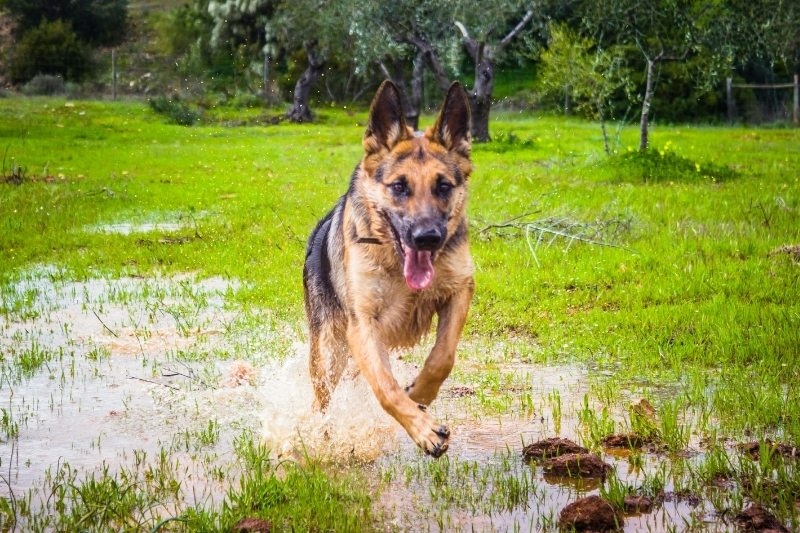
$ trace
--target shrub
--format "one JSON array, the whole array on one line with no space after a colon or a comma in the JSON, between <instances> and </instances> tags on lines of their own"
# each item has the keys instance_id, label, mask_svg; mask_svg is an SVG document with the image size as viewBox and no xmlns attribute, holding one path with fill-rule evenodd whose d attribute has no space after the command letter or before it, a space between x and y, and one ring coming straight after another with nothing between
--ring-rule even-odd
<instances>
[{"instance_id":1,"label":"shrub","mask_svg":"<svg viewBox=\"0 0 800 533\"><path fill-rule=\"evenodd\" d=\"M706 180L713 181L722 181L735 178L738 174L728 167L707 162L701 163L693 161L670 151L669 144L662 149L652 148L646 151L634 151L610 157L605 164L612 172L616 179L623 181L645 182L692 181Z\"/></svg>"},{"instance_id":2,"label":"shrub","mask_svg":"<svg viewBox=\"0 0 800 533\"><path fill-rule=\"evenodd\" d=\"M190 126L196 123L200 118L200 113L184 102L180 100L177 95L170 97L162 95L149 100L149 105L155 112L168 118L172 122L179 125Z\"/></svg>"},{"instance_id":3,"label":"shrub","mask_svg":"<svg viewBox=\"0 0 800 533\"><path fill-rule=\"evenodd\" d=\"M121 42L125 35L128 23L128 0L0 0L0 4L17 23L18 32L23 35L40 25L42 21L53 22L59 20L66 21L81 39L89 43L109 46Z\"/></svg>"},{"instance_id":4,"label":"shrub","mask_svg":"<svg viewBox=\"0 0 800 533\"><path fill-rule=\"evenodd\" d=\"M61 94L65 93L65 84L63 79L60 75L39 74L35 76L20 89L23 94L35 96L49 96Z\"/></svg>"},{"instance_id":5,"label":"shrub","mask_svg":"<svg viewBox=\"0 0 800 533\"><path fill-rule=\"evenodd\" d=\"M24 82L32 79L39 74L47 74L61 77L66 80L79 81L92 72L91 52L87 45L81 42L71 28L69 24L62 21L48 22L44 21L38 27L27 32L20 41L13 53L9 68L11 80L16 83Z\"/></svg>"}]
</instances>

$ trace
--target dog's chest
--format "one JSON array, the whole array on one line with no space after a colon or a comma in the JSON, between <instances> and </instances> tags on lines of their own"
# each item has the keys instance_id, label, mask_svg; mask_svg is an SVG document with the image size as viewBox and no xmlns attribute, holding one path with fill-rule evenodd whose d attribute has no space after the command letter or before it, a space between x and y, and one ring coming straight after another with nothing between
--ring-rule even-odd
<instances>
[{"instance_id":1,"label":"dog's chest","mask_svg":"<svg viewBox=\"0 0 800 533\"><path fill-rule=\"evenodd\" d=\"M373 316L377 323L383 342L389 347L395 348L412 346L418 342L430 329L433 317L438 307L438 300L434 294L414 293L396 291L391 299L383 299L375 309Z\"/></svg>"}]
</instances>

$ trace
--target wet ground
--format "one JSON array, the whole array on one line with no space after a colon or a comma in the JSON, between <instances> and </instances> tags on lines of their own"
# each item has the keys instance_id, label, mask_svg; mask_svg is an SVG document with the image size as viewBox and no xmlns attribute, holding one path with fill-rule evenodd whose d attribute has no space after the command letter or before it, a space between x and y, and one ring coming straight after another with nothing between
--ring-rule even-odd
<instances>
[{"instance_id":1,"label":"wet ground","mask_svg":"<svg viewBox=\"0 0 800 533\"><path fill-rule=\"evenodd\" d=\"M326 414L312 413L304 345L290 327L272 322L267 311L245 312L229 302L240 283L217 278L178 277L69 280L55 267L40 267L2 292L6 317L0 319L0 351L4 354L0 395L3 423L0 445L5 484L0 484L0 496L26 497L33 508L54 512L48 499L58 472L68 465L74 478L82 479L107 469L168 468L180 484L163 508L176 512L189 503L219 501L231 479L221 473L235 470L233 449L240 434L250 431L269 444L278 458L302 460L305 454L364 471L380 490L377 503L391 525L410 530L538 530L555 528L561 508L580 497L599 493L603 482L546 475L540 463L527 463L520 458L523 445L557 435L583 443L598 412L607 420L625 421L629 404L638 400L637 391L616 390L619 400L611 410L597 398L613 379L583 366L528 364L514 357L514 339L493 347L477 340L463 343L464 357L430 412L452 430L448 455L437 461L421 455L411 441L381 409L355 370L337 390ZM600 457L614 468L609 476L635 488L662 481L664 498L651 513L626 515L624 531L658 531L693 528L725 532L731 527L702 495L682 494L665 470L690 467L703 457L696 435L679 457L657 451L601 450ZM394 363L399 382L409 383L425 351L420 349ZM506 354L489 364L485 360L487 350Z\"/></svg>"}]
</instances>

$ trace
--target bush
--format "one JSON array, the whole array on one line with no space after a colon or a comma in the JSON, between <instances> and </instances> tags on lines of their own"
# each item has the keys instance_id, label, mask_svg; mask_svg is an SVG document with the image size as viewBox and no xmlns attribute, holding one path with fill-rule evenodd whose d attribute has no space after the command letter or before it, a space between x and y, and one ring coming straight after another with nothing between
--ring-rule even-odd
<instances>
[{"instance_id":1,"label":"bush","mask_svg":"<svg viewBox=\"0 0 800 533\"><path fill-rule=\"evenodd\" d=\"M150 107L157 113L167 117L172 122L179 125L190 126L196 123L200 118L200 113L184 102L180 101L178 96L168 97L163 95L149 100Z\"/></svg>"},{"instance_id":2,"label":"bush","mask_svg":"<svg viewBox=\"0 0 800 533\"><path fill-rule=\"evenodd\" d=\"M35 76L21 88L21 92L26 95L37 96L49 96L61 94L65 93L65 84L63 79L60 75L39 74Z\"/></svg>"},{"instance_id":3,"label":"bush","mask_svg":"<svg viewBox=\"0 0 800 533\"><path fill-rule=\"evenodd\" d=\"M128 0L0 0L0 7L4 8L17 23L18 32L23 35L40 25L41 21L54 22L58 20L66 21L80 38L89 43L107 46L117 44L124 38L128 23Z\"/></svg>"},{"instance_id":4,"label":"bush","mask_svg":"<svg viewBox=\"0 0 800 533\"><path fill-rule=\"evenodd\" d=\"M662 150L652 148L646 151L633 151L608 158L605 164L619 181L634 182L659 182L698 181L702 180L715 181L725 181L736 177L737 173L729 167L706 162L702 163L695 162L679 155L669 150L669 146L665 146Z\"/></svg>"},{"instance_id":5,"label":"bush","mask_svg":"<svg viewBox=\"0 0 800 533\"><path fill-rule=\"evenodd\" d=\"M13 53L9 68L11 80L16 83L26 82L41 74L60 76L65 80L80 81L91 73L93 66L91 58L91 52L87 45L81 42L68 24L62 21L48 22L44 21L38 27L27 32L20 41Z\"/></svg>"}]
</instances>

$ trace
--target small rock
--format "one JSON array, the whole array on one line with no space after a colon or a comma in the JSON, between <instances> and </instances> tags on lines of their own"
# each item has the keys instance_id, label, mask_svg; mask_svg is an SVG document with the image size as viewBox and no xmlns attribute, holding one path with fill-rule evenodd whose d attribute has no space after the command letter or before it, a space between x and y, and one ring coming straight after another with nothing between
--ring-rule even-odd
<instances>
[{"instance_id":1,"label":"small rock","mask_svg":"<svg viewBox=\"0 0 800 533\"><path fill-rule=\"evenodd\" d=\"M270 521L254 518L246 518L241 520L234 526L233 531L236 533L269 533L272 529L272 524Z\"/></svg>"},{"instance_id":2,"label":"small rock","mask_svg":"<svg viewBox=\"0 0 800 533\"><path fill-rule=\"evenodd\" d=\"M651 440L641 435L633 433L623 434L610 435L602 440L602 444L607 447L614 448L640 448L651 442Z\"/></svg>"},{"instance_id":3,"label":"small rock","mask_svg":"<svg viewBox=\"0 0 800 533\"><path fill-rule=\"evenodd\" d=\"M566 454L583 454L588 453L587 449L568 439L560 438L550 438L530 444L524 447L522 452L523 456L526 461L545 459L555 457Z\"/></svg>"},{"instance_id":4,"label":"small rock","mask_svg":"<svg viewBox=\"0 0 800 533\"><path fill-rule=\"evenodd\" d=\"M652 510L653 502L650 498L643 496L628 495L624 499L624 503L625 511L629 513L647 513Z\"/></svg>"},{"instance_id":5,"label":"small rock","mask_svg":"<svg viewBox=\"0 0 800 533\"><path fill-rule=\"evenodd\" d=\"M564 455L547 460L543 466L545 473L553 475L567 477L594 478L605 478L606 474L611 468L608 464L602 461L598 456L587 453L575 453Z\"/></svg>"},{"instance_id":6,"label":"small rock","mask_svg":"<svg viewBox=\"0 0 800 533\"><path fill-rule=\"evenodd\" d=\"M578 500L569 504L563 508L560 514L559 526L565 530L573 529L577 531L611 531L620 529L623 524L623 517L614 509L612 505L597 495L593 495Z\"/></svg>"},{"instance_id":7,"label":"small rock","mask_svg":"<svg viewBox=\"0 0 800 533\"><path fill-rule=\"evenodd\" d=\"M754 503L748 508L737 515L736 520L744 531L754 531L764 533L769 531L776 532L788 533L786 527L775 517L771 514L758 503Z\"/></svg>"}]
</instances>

